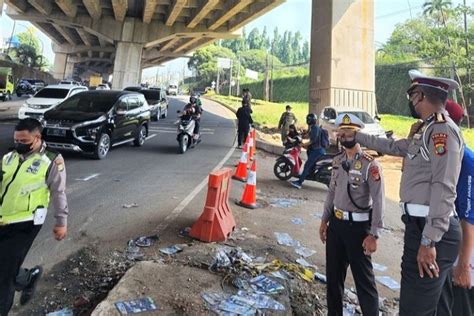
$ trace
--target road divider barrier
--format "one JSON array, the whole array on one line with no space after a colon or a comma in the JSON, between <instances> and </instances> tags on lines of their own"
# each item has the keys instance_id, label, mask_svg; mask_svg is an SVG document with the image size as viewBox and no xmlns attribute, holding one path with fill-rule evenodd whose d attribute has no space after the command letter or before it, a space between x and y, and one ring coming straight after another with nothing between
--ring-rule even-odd
<instances>
[{"instance_id":1,"label":"road divider barrier","mask_svg":"<svg viewBox=\"0 0 474 316\"><path fill-rule=\"evenodd\" d=\"M249 147L247 142L246 142L243 147L241 157L234 174L232 178L239 181L244 182L247 180L247 173L248 155Z\"/></svg>"},{"instance_id":2,"label":"road divider barrier","mask_svg":"<svg viewBox=\"0 0 474 316\"><path fill-rule=\"evenodd\" d=\"M256 160L254 160L250 169L246 185L245 186L241 201L237 203L240 206L251 209L255 209L258 208L257 202L256 199L256 182L257 178L256 169Z\"/></svg>"},{"instance_id":3,"label":"road divider barrier","mask_svg":"<svg viewBox=\"0 0 474 316\"><path fill-rule=\"evenodd\" d=\"M199 219L193 224L189 233L189 236L204 242L209 242L226 241L235 228L236 224L228 202L231 186L231 178L232 170L229 168L225 168L209 174L208 189L205 207Z\"/></svg>"}]
</instances>

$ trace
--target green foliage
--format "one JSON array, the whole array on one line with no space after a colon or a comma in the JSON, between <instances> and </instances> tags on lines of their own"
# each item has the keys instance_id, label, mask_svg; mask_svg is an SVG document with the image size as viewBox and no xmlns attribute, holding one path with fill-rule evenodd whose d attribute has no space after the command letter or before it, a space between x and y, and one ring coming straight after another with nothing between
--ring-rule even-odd
<instances>
[{"instance_id":1,"label":"green foliage","mask_svg":"<svg viewBox=\"0 0 474 316\"><path fill-rule=\"evenodd\" d=\"M281 67L282 65L281 61L277 57L270 55L264 50L255 49L251 49L244 52L240 54L241 64L244 69L246 68L251 69L258 72L264 72L266 67L267 55L269 55L268 62L269 68L272 63L272 58L274 67Z\"/></svg>"},{"instance_id":2,"label":"green foliage","mask_svg":"<svg viewBox=\"0 0 474 316\"><path fill-rule=\"evenodd\" d=\"M16 34L20 44L17 48L12 49L10 54L13 60L18 63L34 68L45 68L48 64L47 59L41 56L40 41L36 35L34 28L30 27L27 31Z\"/></svg>"},{"instance_id":3,"label":"green foliage","mask_svg":"<svg viewBox=\"0 0 474 316\"><path fill-rule=\"evenodd\" d=\"M272 100L275 102L307 102L309 98L308 92L309 84L309 75L303 75L301 76L294 76L278 78L274 78L273 85L274 83ZM264 93L264 81L260 81L256 82L248 83L241 84L241 89L248 88L251 92L254 98L260 99L264 99L263 95Z\"/></svg>"},{"instance_id":4,"label":"green foliage","mask_svg":"<svg viewBox=\"0 0 474 316\"><path fill-rule=\"evenodd\" d=\"M196 51L190 59L188 63L188 68L196 71L200 81L207 82L208 86L216 78L217 70L217 58L229 58L233 60L236 65L236 58L234 53L228 48L215 45L210 45Z\"/></svg>"}]
</instances>

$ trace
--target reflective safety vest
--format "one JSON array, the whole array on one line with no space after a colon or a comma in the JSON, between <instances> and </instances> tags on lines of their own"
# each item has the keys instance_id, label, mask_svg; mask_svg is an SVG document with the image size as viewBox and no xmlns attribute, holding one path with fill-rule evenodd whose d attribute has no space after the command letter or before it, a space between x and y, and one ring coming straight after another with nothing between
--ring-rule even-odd
<instances>
[{"instance_id":1,"label":"reflective safety vest","mask_svg":"<svg viewBox=\"0 0 474 316\"><path fill-rule=\"evenodd\" d=\"M56 155L49 152L32 154L24 161L20 163L20 156L15 150L3 156L2 167L3 176L1 185L0 206L0 225L22 222L33 220L35 211L40 207L48 207L50 196L49 189L46 182L48 171Z\"/></svg>"}]
</instances>

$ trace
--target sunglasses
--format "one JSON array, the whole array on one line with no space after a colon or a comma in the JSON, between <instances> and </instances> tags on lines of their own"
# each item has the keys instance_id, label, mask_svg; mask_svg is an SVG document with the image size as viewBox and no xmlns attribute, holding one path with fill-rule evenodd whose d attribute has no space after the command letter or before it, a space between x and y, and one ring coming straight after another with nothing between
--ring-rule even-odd
<instances>
[{"instance_id":1,"label":"sunglasses","mask_svg":"<svg viewBox=\"0 0 474 316\"><path fill-rule=\"evenodd\" d=\"M416 94L420 94L423 92L419 91L411 91L406 93L408 94L406 95L408 100L412 100L414 96L418 95Z\"/></svg>"}]
</instances>

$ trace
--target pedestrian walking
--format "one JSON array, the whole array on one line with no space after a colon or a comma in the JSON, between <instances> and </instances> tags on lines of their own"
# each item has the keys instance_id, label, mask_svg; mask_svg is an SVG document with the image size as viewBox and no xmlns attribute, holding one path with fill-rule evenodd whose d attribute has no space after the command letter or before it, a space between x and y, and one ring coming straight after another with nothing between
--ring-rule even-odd
<instances>
[{"instance_id":1,"label":"pedestrian walking","mask_svg":"<svg viewBox=\"0 0 474 316\"><path fill-rule=\"evenodd\" d=\"M30 118L19 121L15 128L14 137L15 149L8 153L3 157L0 174L1 178L0 217L0 315L7 316L13 304L15 290L21 291L20 304L24 305L32 298L37 283L42 273L42 268L37 266L29 270L20 268L33 242L40 230L45 220L50 199L55 210L54 216L56 221L53 231L56 240L61 240L66 236L68 208L65 191L66 183L66 173L64 161L61 155L49 149L41 137L42 126L40 122Z\"/></svg>"},{"instance_id":2,"label":"pedestrian walking","mask_svg":"<svg viewBox=\"0 0 474 316\"><path fill-rule=\"evenodd\" d=\"M238 121L238 148L241 148L242 146L245 142L250 130L250 125L253 124L253 120L251 114L252 113L250 108L248 104L242 101L242 106L237 110L236 114Z\"/></svg>"},{"instance_id":3,"label":"pedestrian walking","mask_svg":"<svg viewBox=\"0 0 474 316\"><path fill-rule=\"evenodd\" d=\"M328 194L326 198L320 229L321 242L326 243L326 263L328 315L343 315L343 307L344 285L348 266L350 266L354 278L358 299L364 316L379 315L379 302L371 258L371 254L377 250L377 242L383 223L383 215L385 202L384 189L384 181L380 164L361 149L360 145L353 140L339 139L340 143L344 147L343 151L334 158L331 180ZM352 114L341 114L336 119L335 125L339 129L360 129L364 127L363 122Z\"/></svg>"},{"instance_id":4,"label":"pedestrian walking","mask_svg":"<svg viewBox=\"0 0 474 316\"><path fill-rule=\"evenodd\" d=\"M286 142L286 138L288 134L290 125L294 125L297 123L297 119L293 112L291 112L292 109L290 105L287 105L286 108L285 112L283 112L280 118L278 125L278 129L280 129L282 143L283 143L284 146Z\"/></svg>"},{"instance_id":5,"label":"pedestrian walking","mask_svg":"<svg viewBox=\"0 0 474 316\"><path fill-rule=\"evenodd\" d=\"M452 272L452 268L458 253L461 235L459 221L455 216L456 187L461 167L464 143L458 126L450 119L445 110L448 92L458 87L457 82L448 78L430 77L412 69L409 73L412 82L407 95L412 116L424 120L412 138L395 140L380 138L359 132L340 131L339 135L348 139L352 138L363 146L385 154L403 157L403 169L400 188L402 219L405 225L404 246L401 269L400 315L451 315L452 298L446 296L442 290L447 278Z\"/></svg>"},{"instance_id":6,"label":"pedestrian walking","mask_svg":"<svg viewBox=\"0 0 474 316\"><path fill-rule=\"evenodd\" d=\"M309 143L303 145L307 150L307 154L308 158L305 163L303 171L298 180L294 181L290 181L290 184L297 189L301 189L302 185L306 178L314 168L316 162L318 158L326 153L325 148L321 144L321 137L322 131L321 127L317 123L318 118L316 114L311 113L306 116L306 122L308 125L308 134L310 141Z\"/></svg>"}]
</instances>

